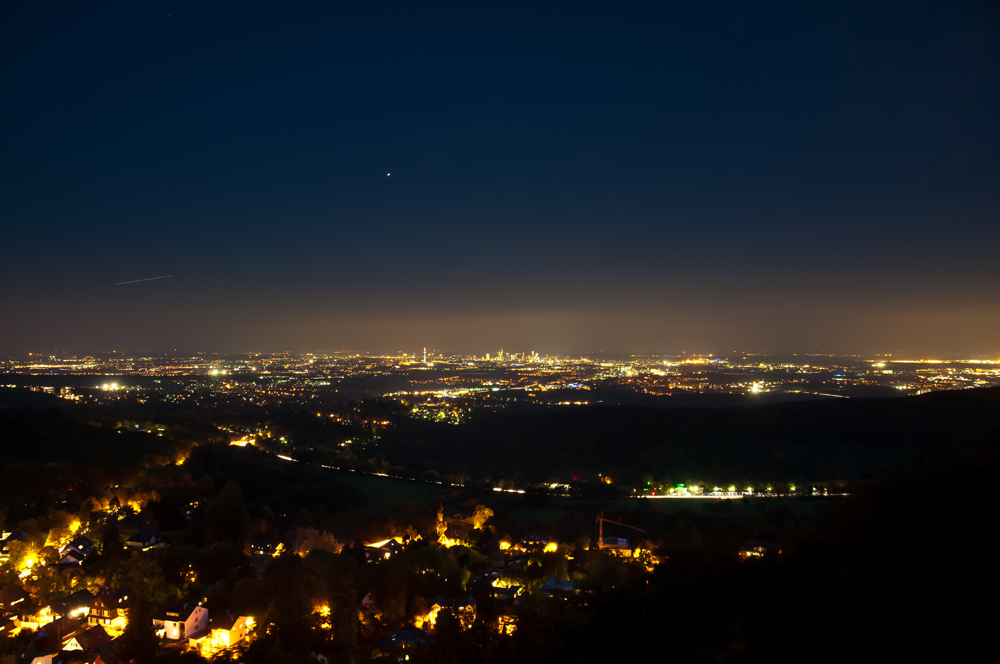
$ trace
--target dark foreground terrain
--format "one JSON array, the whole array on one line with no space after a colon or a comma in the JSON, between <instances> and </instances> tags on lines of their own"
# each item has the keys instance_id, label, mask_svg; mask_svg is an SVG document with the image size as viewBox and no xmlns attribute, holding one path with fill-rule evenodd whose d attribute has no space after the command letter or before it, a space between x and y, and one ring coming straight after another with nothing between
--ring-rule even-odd
<instances>
[{"instance_id":1,"label":"dark foreground terrain","mask_svg":"<svg viewBox=\"0 0 1000 664\"><path fill-rule=\"evenodd\" d=\"M991 549L991 508L1000 471L1000 391L993 388L888 400L846 400L713 410L601 407L503 415L455 427L399 424L365 440L365 424L289 408L266 412L152 412L133 405L111 412L11 408L0 412L0 522L6 535L1 572L0 662L24 652L60 653L85 625L45 621L66 597L100 597L130 587L127 627L92 645L92 653L106 662L186 661L315 662L317 653L334 661L508 662L605 661L627 657L734 662L964 659L988 643L998 580ZM629 480L645 476L796 480L849 486L851 495L746 496L731 500L630 498ZM228 648L189 647L155 632L155 615L181 602L201 604L210 615L254 618L248 637ZM392 418L391 408L379 402L344 405L347 412ZM67 565L64 555L82 537L94 545L79 563ZM596 514L606 516L604 535L615 537L616 551L598 546ZM145 549L133 542L152 530L163 535L166 546ZM256 431L256 446L236 447L225 443ZM432 473L442 484L387 478L384 471L413 479ZM549 491L537 481L564 480L569 488ZM495 491L501 480L521 487L519 493ZM760 545L760 556L739 555Z\"/></svg>"}]
</instances>

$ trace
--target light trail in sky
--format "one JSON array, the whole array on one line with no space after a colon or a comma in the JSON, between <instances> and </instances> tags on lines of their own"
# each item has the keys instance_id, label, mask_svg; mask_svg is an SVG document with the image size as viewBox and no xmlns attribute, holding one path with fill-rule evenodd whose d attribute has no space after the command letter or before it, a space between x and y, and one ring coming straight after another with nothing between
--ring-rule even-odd
<instances>
[{"instance_id":1,"label":"light trail in sky","mask_svg":"<svg viewBox=\"0 0 1000 664\"><path fill-rule=\"evenodd\" d=\"M121 282L119 282L114 285L122 285L141 282L161 279L170 278L175 275L166 275L162 276Z\"/></svg>"}]
</instances>

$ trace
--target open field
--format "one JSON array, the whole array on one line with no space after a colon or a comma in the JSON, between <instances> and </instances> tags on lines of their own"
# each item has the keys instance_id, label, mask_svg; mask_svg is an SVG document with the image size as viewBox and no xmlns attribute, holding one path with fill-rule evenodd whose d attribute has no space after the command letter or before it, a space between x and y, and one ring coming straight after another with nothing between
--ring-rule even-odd
<instances>
[{"instance_id":1,"label":"open field","mask_svg":"<svg viewBox=\"0 0 1000 664\"><path fill-rule=\"evenodd\" d=\"M811 497L734 499L702 498L648 500L634 499L592 499L531 496L527 494L495 493L490 492L475 499L493 508L499 521L508 524L516 523L531 530L546 533L564 529L569 524L597 532L595 525L591 528L597 514L603 512L610 518L619 519L628 524L675 522L679 520L694 520L712 529L711 523L724 523L740 532L746 531L747 536L763 522L778 519L787 523L814 521L843 500L838 497L815 498ZM352 487L363 495L366 508L397 510L412 501L428 504L453 491L450 487L369 475L342 474L335 481ZM608 525L606 534L628 536L631 531Z\"/></svg>"},{"instance_id":2,"label":"open field","mask_svg":"<svg viewBox=\"0 0 1000 664\"><path fill-rule=\"evenodd\" d=\"M372 509L392 509L401 507L410 502L430 503L444 493L449 492L450 487L427 483L365 474L334 471L338 473L336 481L356 488L364 497L366 507Z\"/></svg>"}]
</instances>

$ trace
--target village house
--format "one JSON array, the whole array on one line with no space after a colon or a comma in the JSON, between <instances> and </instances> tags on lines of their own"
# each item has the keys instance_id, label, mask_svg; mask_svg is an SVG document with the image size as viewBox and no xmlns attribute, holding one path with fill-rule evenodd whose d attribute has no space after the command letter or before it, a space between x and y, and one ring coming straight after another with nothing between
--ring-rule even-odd
<instances>
[{"instance_id":1,"label":"village house","mask_svg":"<svg viewBox=\"0 0 1000 664\"><path fill-rule=\"evenodd\" d=\"M739 553L740 559L762 558L766 556L780 556L781 550L777 544L763 540L751 539L743 544Z\"/></svg>"},{"instance_id":2,"label":"village house","mask_svg":"<svg viewBox=\"0 0 1000 664\"><path fill-rule=\"evenodd\" d=\"M167 545L165 536L158 530L150 528L142 530L131 537L125 542L125 547L132 550L145 551L154 548L166 547Z\"/></svg>"},{"instance_id":3,"label":"village house","mask_svg":"<svg viewBox=\"0 0 1000 664\"><path fill-rule=\"evenodd\" d=\"M494 614L495 625L498 632L510 636L516 632L519 615L519 606L509 604L505 604L500 606L498 611Z\"/></svg>"},{"instance_id":4,"label":"village house","mask_svg":"<svg viewBox=\"0 0 1000 664\"><path fill-rule=\"evenodd\" d=\"M23 530L17 529L13 530L0 532L0 562L5 562L9 559L10 553L9 545L15 542L28 542L28 535Z\"/></svg>"},{"instance_id":5,"label":"village house","mask_svg":"<svg viewBox=\"0 0 1000 664\"><path fill-rule=\"evenodd\" d=\"M106 632L103 627L99 626L89 627L75 634L65 641L62 648L64 650L76 650L88 652L96 652L112 641L113 637Z\"/></svg>"},{"instance_id":6,"label":"village house","mask_svg":"<svg viewBox=\"0 0 1000 664\"><path fill-rule=\"evenodd\" d=\"M632 550L628 538L624 538L609 536L601 538L600 545L600 549L617 556L624 557L632 557Z\"/></svg>"},{"instance_id":7,"label":"village house","mask_svg":"<svg viewBox=\"0 0 1000 664\"><path fill-rule=\"evenodd\" d=\"M68 549L56 563L56 568L61 569L77 567L82 563L85 557L82 553L74 549Z\"/></svg>"},{"instance_id":8,"label":"village house","mask_svg":"<svg viewBox=\"0 0 1000 664\"><path fill-rule=\"evenodd\" d=\"M153 619L153 623L158 635L171 640L186 640L207 629L209 616L207 609L198 604L190 603L182 605L169 605L163 608Z\"/></svg>"},{"instance_id":9,"label":"village house","mask_svg":"<svg viewBox=\"0 0 1000 664\"><path fill-rule=\"evenodd\" d=\"M120 636L127 624L127 615L131 591L127 586L122 588L105 592L98 597L91 606L88 616L88 623L92 626L100 625L109 633L116 636Z\"/></svg>"},{"instance_id":10,"label":"village house","mask_svg":"<svg viewBox=\"0 0 1000 664\"><path fill-rule=\"evenodd\" d=\"M368 560L386 559L393 555L400 553L403 549L402 544L393 537L388 540L376 545L365 546L365 555Z\"/></svg>"},{"instance_id":11,"label":"village house","mask_svg":"<svg viewBox=\"0 0 1000 664\"><path fill-rule=\"evenodd\" d=\"M16 621L20 628L34 630L63 618L83 618L89 613L89 608L96 598L88 590L81 590L61 599L55 600L47 605L35 608L27 607L21 610Z\"/></svg>"},{"instance_id":12,"label":"village house","mask_svg":"<svg viewBox=\"0 0 1000 664\"><path fill-rule=\"evenodd\" d=\"M475 621L476 613L476 602L470 595L463 598L447 598L443 596L438 596L432 601L430 614L435 617L431 622L432 624L436 623L437 616L442 612L450 614L458 619L463 629L467 629L471 627Z\"/></svg>"},{"instance_id":13,"label":"village house","mask_svg":"<svg viewBox=\"0 0 1000 664\"><path fill-rule=\"evenodd\" d=\"M278 549L279 543L275 541L265 539L253 538L250 542L251 553L258 555L274 555Z\"/></svg>"},{"instance_id":14,"label":"village house","mask_svg":"<svg viewBox=\"0 0 1000 664\"><path fill-rule=\"evenodd\" d=\"M87 538L81 535L75 538L60 549L60 558L56 564L58 568L78 567L90 554L93 550L93 543Z\"/></svg>"},{"instance_id":15,"label":"village house","mask_svg":"<svg viewBox=\"0 0 1000 664\"><path fill-rule=\"evenodd\" d=\"M249 632L253 625L253 618L246 616L238 616L228 611L211 618L208 627L208 633L198 638L193 638L188 642L191 646L199 649L205 655L232 647L248 638Z\"/></svg>"},{"instance_id":16,"label":"village house","mask_svg":"<svg viewBox=\"0 0 1000 664\"><path fill-rule=\"evenodd\" d=\"M494 588L492 592L494 597L500 602L505 603L513 602L520 594L522 590L522 586L513 585L506 587L500 587Z\"/></svg>"},{"instance_id":17,"label":"village house","mask_svg":"<svg viewBox=\"0 0 1000 664\"><path fill-rule=\"evenodd\" d=\"M93 551L94 546L92 541L82 535L78 535L61 549L59 553L64 554L71 549L78 551L85 558L89 556Z\"/></svg>"},{"instance_id":18,"label":"village house","mask_svg":"<svg viewBox=\"0 0 1000 664\"><path fill-rule=\"evenodd\" d=\"M34 637L35 647L52 652L61 650L64 643L83 630L83 623L79 618L65 616L48 623L39 628Z\"/></svg>"},{"instance_id":19,"label":"village house","mask_svg":"<svg viewBox=\"0 0 1000 664\"><path fill-rule=\"evenodd\" d=\"M521 538L519 548L525 551L532 551L542 549L548 544L548 540L536 534L528 534Z\"/></svg>"},{"instance_id":20,"label":"village house","mask_svg":"<svg viewBox=\"0 0 1000 664\"><path fill-rule=\"evenodd\" d=\"M52 614L51 607L47 605L40 607L36 605L30 604L21 609L14 618L16 626L21 629L35 630L54 621L57 617Z\"/></svg>"},{"instance_id":21,"label":"village house","mask_svg":"<svg viewBox=\"0 0 1000 664\"><path fill-rule=\"evenodd\" d=\"M92 593L87 590L80 590L66 597L55 600L50 603L52 614L57 617L70 616L81 618L87 615L92 604L96 601L96 597Z\"/></svg>"}]
</instances>

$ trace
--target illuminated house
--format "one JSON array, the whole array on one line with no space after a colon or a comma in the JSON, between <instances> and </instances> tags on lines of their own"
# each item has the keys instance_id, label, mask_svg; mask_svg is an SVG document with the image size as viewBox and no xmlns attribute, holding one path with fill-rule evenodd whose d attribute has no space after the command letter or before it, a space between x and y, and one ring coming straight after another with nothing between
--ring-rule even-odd
<instances>
[{"instance_id":1,"label":"illuminated house","mask_svg":"<svg viewBox=\"0 0 1000 664\"><path fill-rule=\"evenodd\" d=\"M81 556L84 559L90 555L93 550L93 543L86 537L82 535L79 535L59 550L61 554L65 555L71 550L77 551Z\"/></svg>"},{"instance_id":2,"label":"illuminated house","mask_svg":"<svg viewBox=\"0 0 1000 664\"><path fill-rule=\"evenodd\" d=\"M527 551L542 549L548 544L548 540L536 534L529 534L521 538L520 544L520 548Z\"/></svg>"},{"instance_id":3,"label":"illuminated house","mask_svg":"<svg viewBox=\"0 0 1000 664\"><path fill-rule=\"evenodd\" d=\"M373 560L386 559L403 551L403 545L397 538L391 538L390 539L366 545L364 548L366 559Z\"/></svg>"},{"instance_id":4,"label":"illuminated house","mask_svg":"<svg viewBox=\"0 0 1000 664\"><path fill-rule=\"evenodd\" d=\"M89 591L81 590L69 596L54 601L49 604L36 609L23 609L20 618L17 622L18 626L25 629L37 629L60 620L67 621L71 620L84 619L88 613L90 605L96 600ZM56 627L63 630L60 634L68 634L63 623Z\"/></svg>"},{"instance_id":5,"label":"illuminated house","mask_svg":"<svg viewBox=\"0 0 1000 664\"><path fill-rule=\"evenodd\" d=\"M777 544L761 540L752 539L744 543L739 552L740 559L745 559L762 558L766 556L780 556L781 550Z\"/></svg>"},{"instance_id":6,"label":"illuminated house","mask_svg":"<svg viewBox=\"0 0 1000 664\"><path fill-rule=\"evenodd\" d=\"M100 625L108 632L116 636L121 634L127 624L127 615L131 590L127 587L106 592L99 596L91 606L87 623L93 626Z\"/></svg>"},{"instance_id":7,"label":"illuminated house","mask_svg":"<svg viewBox=\"0 0 1000 664\"><path fill-rule=\"evenodd\" d=\"M90 554L93 550L93 544L89 539L81 535L76 537L70 542L60 549L60 558L56 565L60 568L76 567L80 565Z\"/></svg>"},{"instance_id":8,"label":"illuminated house","mask_svg":"<svg viewBox=\"0 0 1000 664\"><path fill-rule=\"evenodd\" d=\"M53 616L50 605L42 607L26 607L20 612L15 620L17 627L24 629L36 630L42 626L50 623L57 619Z\"/></svg>"},{"instance_id":9,"label":"illuminated house","mask_svg":"<svg viewBox=\"0 0 1000 664\"><path fill-rule=\"evenodd\" d=\"M629 557L633 554L629 544L628 539L616 537L604 537L601 541L601 549L609 552L616 556Z\"/></svg>"},{"instance_id":10,"label":"illuminated house","mask_svg":"<svg viewBox=\"0 0 1000 664\"><path fill-rule=\"evenodd\" d=\"M431 623L436 622L436 617L442 612L449 613L453 615L457 618L464 629L471 627L475 621L476 613L476 602L470 595L463 599L455 598L447 598L443 596L439 596L433 600L431 608L431 613L435 618Z\"/></svg>"},{"instance_id":11,"label":"illuminated house","mask_svg":"<svg viewBox=\"0 0 1000 664\"><path fill-rule=\"evenodd\" d=\"M53 615L59 617L69 616L82 619L87 616L90 608L96 600L95 596L87 590L80 590L66 597L54 601L50 603L51 610Z\"/></svg>"},{"instance_id":12,"label":"illuminated house","mask_svg":"<svg viewBox=\"0 0 1000 664\"><path fill-rule=\"evenodd\" d=\"M28 535L23 530L17 529L12 531L6 531L0 532L0 562L6 562L10 556L9 545L14 542L28 542Z\"/></svg>"},{"instance_id":13,"label":"illuminated house","mask_svg":"<svg viewBox=\"0 0 1000 664\"><path fill-rule=\"evenodd\" d=\"M273 555L278 551L279 543L274 541L255 538L251 540L251 553L259 555Z\"/></svg>"},{"instance_id":14,"label":"illuminated house","mask_svg":"<svg viewBox=\"0 0 1000 664\"><path fill-rule=\"evenodd\" d=\"M145 529L135 534L125 542L125 547L132 550L138 550L145 551L154 548L166 547L167 545L165 536L159 531L155 529Z\"/></svg>"},{"instance_id":15,"label":"illuminated house","mask_svg":"<svg viewBox=\"0 0 1000 664\"><path fill-rule=\"evenodd\" d=\"M220 615L213 617L208 626L208 634L199 638L192 638L189 642L191 646L199 649L204 653L208 653L229 648L247 639L249 631L253 624L253 618L246 616L238 616L228 611Z\"/></svg>"},{"instance_id":16,"label":"illuminated house","mask_svg":"<svg viewBox=\"0 0 1000 664\"><path fill-rule=\"evenodd\" d=\"M521 586L513 585L506 587L498 587L493 589L492 592L495 598L502 603L508 603L512 602L521 594L522 588Z\"/></svg>"},{"instance_id":17,"label":"illuminated house","mask_svg":"<svg viewBox=\"0 0 1000 664\"><path fill-rule=\"evenodd\" d=\"M457 527L449 527L446 531L445 538L450 541L457 543L463 543L467 540L469 532L467 528Z\"/></svg>"},{"instance_id":18,"label":"illuminated house","mask_svg":"<svg viewBox=\"0 0 1000 664\"><path fill-rule=\"evenodd\" d=\"M34 638L35 646L52 652L62 649L62 645L75 636L83 631L83 623L79 620L68 616L59 618L39 628Z\"/></svg>"},{"instance_id":19,"label":"illuminated house","mask_svg":"<svg viewBox=\"0 0 1000 664\"><path fill-rule=\"evenodd\" d=\"M111 642L112 638L101 626L92 626L74 635L63 644L63 650L76 650L90 652L96 652L101 648Z\"/></svg>"},{"instance_id":20,"label":"illuminated house","mask_svg":"<svg viewBox=\"0 0 1000 664\"><path fill-rule=\"evenodd\" d=\"M57 563L57 567L60 568L78 567L86 557L80 551L70 548L64 553Z\"/></svg>"},{"instance_id":21,"label":"illuminated house","mask_svg":"<svg viewBox=\"0 0 1000 664\"><path fill-rule=\"evenodd\" d=\"M495 616L495 626L499 633L509 636L516 632L518 619L518 607L509 605L503 605Z\"/></svg>"},{"instance_id":22,"label":"illuminated house","mask_svg":"<svg viewBox=\"0 0 1000 664\"><path fill-rule=\"evenodd\" d=\"M207 629L208 623L208 610L198 604L190 603L183 605L167 605L153 620L154 627L159 635L171 640L185 640Z\"/></svg>"}]
</instances>

